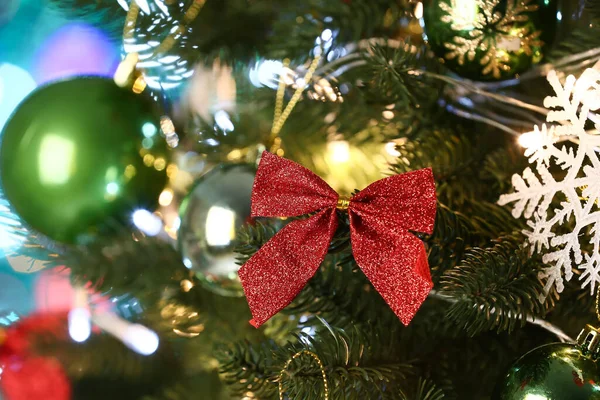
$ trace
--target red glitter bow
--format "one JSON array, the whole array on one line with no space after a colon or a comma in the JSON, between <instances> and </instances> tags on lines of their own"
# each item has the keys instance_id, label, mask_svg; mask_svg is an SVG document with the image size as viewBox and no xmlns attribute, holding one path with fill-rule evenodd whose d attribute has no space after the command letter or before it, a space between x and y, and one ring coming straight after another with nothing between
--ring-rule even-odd
<instances>
[{"instance_id":1,"label":"red glitter bow","mask_svg":"<svg viewBox=\"0 0 600 400\"><path fill-rule=\"evenodd\" d=\"M239 274L253 318L251 325L258 327L289 304L298 294L315 273L326 256L330 242L339 224L335 208L346 209L349 214L353 255L358 265L376 289L404 324L409 323L433 286L424 245L410 230L432 234L436 210L435 185L431 169L424 169L390 177L375 182L348 200L342 198L323 180L307 169L289 160L264 152L255 179L252 196L252 217L288 217L316 213L307 219L293 221L282 229L241 267Z\"/></svg>"}]
</instances>

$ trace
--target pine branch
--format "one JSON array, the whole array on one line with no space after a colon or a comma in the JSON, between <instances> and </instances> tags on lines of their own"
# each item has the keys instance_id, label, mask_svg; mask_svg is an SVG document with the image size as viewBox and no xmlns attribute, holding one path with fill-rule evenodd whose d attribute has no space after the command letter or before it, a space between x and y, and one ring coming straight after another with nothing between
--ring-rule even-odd
<instances>
[{"instance_id":1,"label":"pine branch","mask_svg":"<svg viewBox=\"0 0 600 400\"><path fill-rule=\"evenodd\" d=\"M441 87L438 81L433 81L420 74L414 72L423 67L424 49L418 50L408 42L404 47L395 48L385 44L375 44L370 47L369 51L364 53L363 58L366 64L365 71L361 71L361 78L368 82L369 99L386 104L394 103L401 108L407 108L422 107L424 100L429 105L438 98Z\"/></svg>"},{"instance_id":2,"label":"pine branch","mask_svg":"<svg viewBox=\"0 0 600 400\"><path fill-rule=\"evenodd\" d=\"M483 198L481 194L482 190L475 182L478 161L482 158L481 151L477 149L472 139L463 133L457 133L447 128L431 127L427 132L423 132L421 136L397 146L396 149L400 154L391 169L396 173L402 173L422 168L431 167L434 173L436 182L436 188L440 201L452 207L463 205L466 201L476 198Z\"/></svg>"},{"instance_id":3,"label":"pine branch","mask_svg":"<svg viewBox=\"0 0 600 400\"><path fill-rule=\"evenodd\" d=\"M235 247L235 251L238 255L236 259L238 264L242 265L278 232L278 221L271 219L262 221L258 220L253 224L245 224L239 231L236 238L237 247Z\"/></svg>"},{"instance_id":4,"label":"pine branch","mask_svg":"<svg viewBox=\"0 0 600 400\"><path fill-rule=\"evenodd\" d=\"M256 55L271 59L281 59L287 57L304 60L311 56L310 52L315 46L315 41L326 28L335 33L332 47L387 32L391 34L393 30L393 22L398 20L402 9L395 4L382 0L355 0L351 2L325 2L318 0L310 0L300 3L290 0L262 0L249 3L245 0L206 1L197 18L190 24L185 36L169 54L192 63L202 59L209 64L217 58L228 63L252 61ZM107 29L114 37L121 37L126 13L115 0L51 0L52 4L73 18L82 19ZM160 16L165 22L160 24L153 18L141 15L138 19L138 33L143 36L153 25L152 34L154 38L165 38L174 25L156 11L153 17ZM193 1L187 0L182 3L177 1L167 5L168 12L173 20L179 21ZM245 29L230 29L235 26L243 26ZM150 8L156 9L153 2L149 1Z\"/></svg>"},{"instance_id":5,"label":"pine branch","mask_svg":"<svg viewBox=\"0 0 600 400\"><path fill-rule=\"evenodd\" d=\"M450 297L455 301L448 310L447 317L459 327L466 330L469 335L473 336L488 330L505 331L512 332L516 327L525 325L527 316L540 317L546 313L546 305L539 302L538 298L543 293L543 287L537 276L541 268L541 261L536 257L531 257L528 251L516 244L517 238L505 240L488 249L475 248L470 250L460 265L452 270L446 272L441 281L441 294Z\"/></svg>"},{"instance_id":6,"label":"pine branch","mask_svg":"<svg viewBox=\"0 0 600 400\"><path fill-rule=\"evenodd\" d=\"M271 343L258 346L251 346L247 343L241 343L220 353L221 370L234 390L234 394L242 394L248 392L256 392L257 397L267 399L276 398L278 376L284 365L295 354L303 350L308 350L317 354L324 366L329 384L331 398L358 399L374 398L391 399L400 399L401 387L413 367L409 364L400 361L386 350L387 341L392 335L354 329L345 331L333 328L326 323L311 334L300 333L295 342L279 347ZM320 368L312 357L302 356L294 360L284 374L283 387L288 398L300 398L308 400L322 399L324 394Z\"/></svg>"},{"instance_id":7,"label":"pine branch","mask_svg":"<svg viewBox=\"0 0 600 400\"><path fill-rule=\"evenodd\" d=\"M548 55L548 61L554 62L563 57L600 47L600 26L596 23L575 28L567 37L554 46ZM600 8L596 0L589 0L588 4L589 4L591 12L595 13L596 19L600 14L598 11Z\"/></svg>"},{"instance_id":8,"label":"pine branch","mask_svg":"<svg viewBox=\"0 0 600 400\"><path fill-rule=\"evenodd\" d=\"M222 347L217 354L217 358L220 363L220 371L222 378L226 384L230 385L230 390L235 394L242 395L250 391L255 394L258 398L274 398L278 389L273 382L275 371L273 365L272 352L276 350L276 345L272 342L268 342L258 345L252 345L248 342L235 343L232 347Z\"/></svg>"},{"instance_id":9,"label":"pine branch","mask_svg":"<svg viewBox=\"0 0 600 400\"><path fill-rule=\"evenodd\" d=\"M441 400L446 398L444 391L436 386L433 382L423 379L419 379L415 393L410 395L405 395L402 400Z\"/></svg>"},{"instance_id":10,"label":"pine branch","mask_svg":"<svg viewBox=\"0 0 600 400\"><path fill-rule=\"evenodd\" d=\"M26 257L32 266L37 260L42 262L43 267L50 268L61 265L58 259L58 246L38 234L35 234L25 227L22 222L5 197L2 190L0 188L0 228L7 237L9 243L4 243L6 256L11 257ZM13 246L7 247L11 242L15 242Z\"/></svg>"},{"instance_id":11,"label":"pine branch","mask_svg":"<svg viewBox=\"0 0 600 400\"><path fill-rule=\"evenodd\" d=\"M60 264L70 267L72 278L75 284L83 286L90 282L94 284L94 289L100 293L110 292L111 296L134 294L138 299L154 304L160 300L161 293L168 288L174 288L179 289L181 280L189 278L189 270L183 265L180 255L174 250L170 244L157 238L145 237L137 232L132 232L126 229L112 236L98 238L87 246L74 247L59 257Z\"/></svg>"}]
</instances>

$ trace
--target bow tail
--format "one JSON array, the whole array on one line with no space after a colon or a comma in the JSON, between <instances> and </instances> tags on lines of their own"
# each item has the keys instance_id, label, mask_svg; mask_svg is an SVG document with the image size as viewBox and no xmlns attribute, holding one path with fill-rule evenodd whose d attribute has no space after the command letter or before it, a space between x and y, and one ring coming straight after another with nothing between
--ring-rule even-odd
<instances>
[{"instance_id":1,"label":"bow tail","mask_svg":"<svg viewBox=\"0 0 600 400\"><path fill-rule=\"evenodd\" d=\"M334 208L327 208L305 220L299 220L291 222L279 232L244 264L239 271L239 275L253 318L250 323L257 328L292 302L309 280L314 275L327 254L329 244L337 228L337 216Z\"/></svg>"},{"instance_id":2,"label":"bow tail","mask_svg":"<svg viewBox=\"0 0 600 400\"><path fill-rule=\"evenodd\" d=\"M426 251L423 242L409 232L385 232L374 229L367 224L362 224L361 218L354 217L351 230L353 253L356 262L376 289L394 312L404 324L408 325L428 295L433 286L430 274Z\"/></svg>"}]
</instances>

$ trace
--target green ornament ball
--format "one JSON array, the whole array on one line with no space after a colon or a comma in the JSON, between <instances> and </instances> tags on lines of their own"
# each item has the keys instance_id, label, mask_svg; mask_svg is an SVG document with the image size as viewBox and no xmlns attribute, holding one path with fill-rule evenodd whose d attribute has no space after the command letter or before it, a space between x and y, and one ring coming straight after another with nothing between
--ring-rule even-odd
<instances>
[{"instance_id":1,"label":"green ornament ball","mask_svg":"<svg viewBox=\"0 0 600 400\"><path fill-rule=\"evenodd\" d=\"M236 245L236 237L243 225L251 220L251 195L256 172L255 166L248 164L220 164L198 179L188 195L183 201L180 208L181 223L178 234L178 244L185 265L193 271L205 288L220 295L234 297L243 296L243 290L238 275L239 266L236 261L238 255L235 251Z\"/></svg>"},{"instance_id":2,"label":"green ornament ball","mask_svg":"<svg viewBox=\"0 0 600 400\"><path fill-rule=\"evenodd\" d=\"M554 39L557 23L557 0L431 0L425 7L424 15L426 36L432 50L447 67L462 77L474 80L489 81L511 79L528 70L543 59L545 52Z\"/></svg>"},{"instance_id":3,"label":"green ornament ball","mask_svg":"<svg viewBox=\"0 0 600 400\"><path fill-rule=\"evenodd\" d=\"M106 227L129 223L133 211L140 208L152 210L157 206L159 196L167 181L166 169L169 155L166 143L160 132L160 117L151 98L117 87L112 80L98 77L79 77L54 83L40 88L23 101L6 124L0 139L0 175L4 195L17 213L30 227L56 241L69 244L82 242Z\"/></svg>"},{"instance_id":4,"label":"green ornament ball","mask_svg":"<svg viewBox=\"0 0 600 400\"><path fill-rule=\"evenodd\" d=\"M526 354L513 364L496 388L493 400L600 400L600 366L597 361L584 352L579 345L567 343L555 343L539 347Z\"/></svg>"}]
</instances>

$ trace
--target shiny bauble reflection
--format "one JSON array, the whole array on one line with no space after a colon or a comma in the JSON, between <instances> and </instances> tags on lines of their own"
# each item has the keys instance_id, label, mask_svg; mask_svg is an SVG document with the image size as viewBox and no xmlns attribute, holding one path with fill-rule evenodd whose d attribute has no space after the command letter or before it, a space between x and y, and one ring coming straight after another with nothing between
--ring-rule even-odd
<instances>
[{"instance_id":1,"label":"shiny bauble reflection","mask_svg":"<svg viewBox=\"0 0 600 400\"><path fill-rule=\"evenodd\" d=\"M590 357L583 354L581 350L576 344L562 343L543 345L531 351L515 362L496 388L493 400L595 400L600 399L600 365Z\"/></svg>"},{"instance_id":2,"label":"shiny bauble reflection","mask_svg":"<svg viewBox=\"0 0 600 400\"><path fill-rule=\"evenodd\" d=\"M21 103L4 128L0 150L0 173L5 196L18 214L29 226L54 240L65 243L79 242L109 224L113 226L130 221L132 212L137 209L154 209L167 180L168 153L166 144L160 133L160 116L150 98L117 87L112 80L98 77L79 77L44 86L33 93Z\"/></svg>"},{"instance_id":3,"label":"shiny bauble reflection","mask_svg":"<svg viewBox=\"0 0 600 400\"><path fill-rule=\"evenodd\" d=\"M236 264L235 239L240 228L251 218L251 194L256 171L255 166L244 164L223 164L216 167L200 178L182 203L181 210L181 225L178 237L179 246L186 266L194 271L201 282L210 290L223 296L243 296L243 291L237 273L240 267Z\"/></svg>"}]
</instances>

